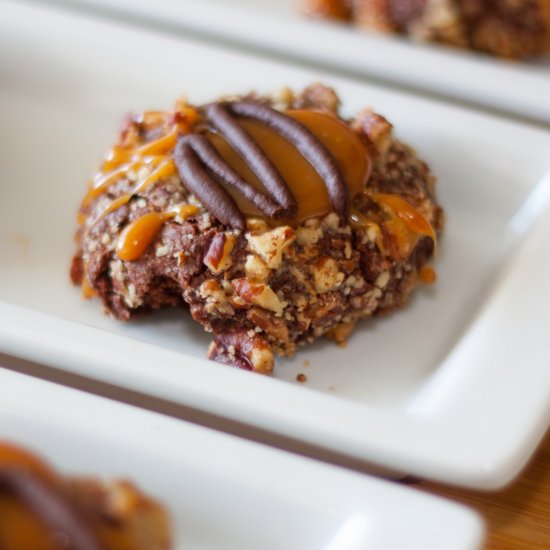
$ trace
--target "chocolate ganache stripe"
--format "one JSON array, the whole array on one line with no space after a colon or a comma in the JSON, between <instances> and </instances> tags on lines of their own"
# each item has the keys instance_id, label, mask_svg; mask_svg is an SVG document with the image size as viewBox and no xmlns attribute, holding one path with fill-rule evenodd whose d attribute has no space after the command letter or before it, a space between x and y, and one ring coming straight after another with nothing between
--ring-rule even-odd
<instances>
[{"instance_id":1,"label":"chocolate ganache stripe","mask_svg":"<svg viewBox=\"0 0 550 550\"><path fill-rule=\"evenodd\" d=\"M27 471L19 468L0 468L0 492L7 492L19 499L27 506L54 531L62 533L68 538L67 550L106 550L104 548L75 512L69 503L61 493L50 487Z\"/></svg>"},{"instance_id":2,"label":"chocolate ganache stripe","mask_svg":"<svg viewBox=\"0 0 550 550\"><path fill-rule=\"evenodd\" d=\"M204 136L195 134L183 138L202 162L205 167L209 168L216 177L231 186L237 189L240 193L269 217L276 219L280 218L288 214L286 210L274 201L268 196L247 182L230 166L224 160L213 145ZM202 177L210 178L205 170Z\"/></svg>"},{"instance_id":3,"label":"chocolate ganache stripe","mask_svg":"<svg viewBox=\"0 0 550 550\"><path fill-rule=\"evenodd\" d=\"M306 128L302 124L278 111L257 102L243 100L227 104L234 114L244 117L254 119L275 130L294 145L316 170L325 183L332 207L342 220L346 220L348 212L348 188L336 160L320 141Z\"/></svg>"},{"instance_id":4,"label":"chocolate ganache stripe","mask_svg":"<svg viewBox=\"0 0 550 550\"><path fill-rule=\"evenodd\" d=\"M241 126L237 123L227 109L233 110L234 103L221 104L217 103L208 105L205 110L208 121L219 131L231 145L247 162L264 186L285 211L285 217L291 218L297 214L297 203L286 183L275 167L263 151ZM271 111L276 112L272 109L265 108Z\"/></svg>"},{"instance_id":5,"label":"chocolate ganache stripe","mask_svg":"<svg viewBox=\"0 0 550 550\"><path fill-rule=\"evenodd\" d=\"M196 195L211 213L224 225L244 229L245 225L244 217L234 200L216 180L208 174L203 165L204 159L211 165L210 161L218 156L217 152L204 136L196 134L181 136L175 148L174 158L178 171L187 188ZM220 166L223 169L224 160L219 158Z\"/></svg>"},{"instance_id":6,"label":"chocolate ganache stripe","mask_svg":"<svg viewBox=\"0 0 550 550\"><path fill-rule=\"evenodd\" d=\"M348 211L348 189L336 160L320 141L304 126L295 120L261 103L243 100L234 102L211 104L204 108L205 118L247 162L270 196L263 193L247 182L225 161L205 136L198 134L180 136L174 154L176 166L183 182L201 201L216 218L225 225L245 229L245 220L236 203L227 191L219 183L218 179L235 188L266 216L275 219L296 217L298 209L297 202L287 184L264 152L231 115L254 119L274 130L295 146L316 171L325 183L332 206L342 220L346 219Z\"/></svg>"}]
</instances>

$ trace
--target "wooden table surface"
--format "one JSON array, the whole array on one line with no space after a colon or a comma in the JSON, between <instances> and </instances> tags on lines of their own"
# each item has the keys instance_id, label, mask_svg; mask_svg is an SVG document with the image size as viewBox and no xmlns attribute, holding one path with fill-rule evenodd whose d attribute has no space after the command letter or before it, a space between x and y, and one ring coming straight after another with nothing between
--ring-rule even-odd
<instances>
[{"instance_id":1,"label":"wooden table surface","mask_svg":"<svg viewBox=\"0 0 550 550\"><path fill-rule=\"evenodd\" d=\"M444 487L426 481L413 485L465 504L477 510L486 521L488 534L484 550L535 550L550 549L550 434L548 432L534 458L522 474L509 488L497 493L483 493Z\"/></svg>"}]
</instances>

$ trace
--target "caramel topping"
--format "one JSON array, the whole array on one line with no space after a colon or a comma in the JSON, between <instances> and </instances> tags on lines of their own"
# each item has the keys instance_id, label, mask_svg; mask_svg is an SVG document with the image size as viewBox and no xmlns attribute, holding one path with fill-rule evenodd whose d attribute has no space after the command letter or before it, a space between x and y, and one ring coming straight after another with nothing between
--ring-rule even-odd
<instances>
[{"instance_id":1,"label":"caramel topping","mask_svg":"<svg viewBox=\"0 0 550 550\"><path fill-rule=\"evenodd\" d=\"M175 127L170 133L154 141L146 143L136 149L134 154L137 156L156 155L164 155L170 152L175 146L180 128Z\"/></svg>"},{"instance_id":2,"label":"caramel topping","mask_svg":"<svg viewBox=\"0 0 550 550\"><path fill-rule=\"evenodd\" d=\"M114 183L119 179L126 175L131 170L138 167L138 162L133 163L127 163L109 172L100 175L94 179L92 185L89 190L83 201L83 204L87 204L94 199L106 191L110 185Z\"/></svg>"},{"instance_id":3,"label":"caramel topping","mask_svg":"<svg viewBox=\"0 0 550 550\"><path fill-rule=\"evenodd\" d=\"M138 259L142 256L157 234L164 223L171 218L175 217L176 213L158 212L151 212L135 220L124 229L119 238L116 249L119 258L126 261L133 261Z\"/></svg>"},{"instance_id":4,"label":"caramel topping","mask_svg":"<svg viewBox=\"0 0 550 550\"><path fill-rule=\"evenodd\" d=\"M423 266L420 271L419 275L422 282L426 284L433 284L436 280L436 272L431 267L427 266Z\"/></svg>"},{"instance_id":5,"label":"caramel topping","mask_svg":"<svg viewBox=\"0 0 550 550\"><path fill-rule=\"evenodd\" d=\"M244 229L244 216L266 216L270 221L282 224L294 223L335 210L342 216L347 211L349 198L364 189L370 167L365 148L357 135L334 115L306 110L297 110L281 113L257 102L242 101L228 104L214 104L205 108L207 120L211 125L206 134L195 134L181 137L174 157L174 149L179 135L186 134L197 118L197 112L181 103L175 113L147 112L135 121L149 127L167 126L166 133L153 141L140 144L139 131L127 132L122 145L115 146L109 151L99 175L94 180L81 206L86 206L123 178L133 180L144 167L147 171L129 192L111 201L97 216L94 223L129 202L133 195L140 194L158 181L173 176L178 169L184 182L222 223ZM137 259L143 254L165 221L175 216L172 211L145 216L129 225L119 239L117 251L122 259ZM201 163L214 173L215 179L206 173Z\"/></svg>"},{"instance_id":6,"label":"caramel topping","mask_svg":"<svg viewBox=\"0 0 550 550\"><path fill-rule=\"evenodd\" d=\"M359 138L349 127L331 114L303 110L280 112L258 101L242 100L234 102L213 104L203 108L209 131L205 134L194 134L180 138L175 150L175 162L183 184L195 194L212 214L225 225L241 229L245 228L245 214L260 216L279 223L298 223L308 217L334 211L342 221L346 221L350 202L349 197L355 182L362 190L368 176L367 152ZM360 176L346 183L343 172L349 176L356 169ZM317 200L319 191L324 199ZM300 194L301 203L294 194ZM301 205L301 217L297 215Z\"/></svg>"},{"instance_id":7,"label":"caramel topping","mask_svg":"<svg viewBox=\"0 0 550 550\"><path fill-rule=\"evenodd\" d=\"M158 160L165 156L174 148L180 128L176 126L166 134L155 140L147 142L137 147L131 148L120 146L113 147L107 154L102 169L104 177L111 175L115 176L122 175L127 171L133 168L129 161L137 161ZM115 169L120 168L120 173Z\"/></svg>"},{"instance_id":8,"label":"caramel topping","mask_svg":"<svg viewBox=\"0 0 550 550\"><path fill-rule=\"evenodd\" d=\"M176 169L174 164L171 159L166 159L148 176L138 183L132 190L131 195L138 194L151 185L157 182L158 180L168 178L176 173Z\"/></svg>"},{"instance_id":9,"label":"caramel topping","mask_svg":"<svg viewBox=\"0 0 550 550\"><path fill-rule=\"evenodd\" d=\"M391 215L397 215L404 223L410 231L417 234L430 237L435 243L436 239L436 235L433 227L421 212L416 209L409 203L397 195L385 194L367 191L367 194L380 206Z\"/></svg>"},{"instance_id":10,"label":"caramel topping","mask_svg":"<svg viewBox=\"0 0 550 550\"><path fill-rule=\"evenodd\" d=\"M385 194L368 190L365 193L383 210L388 219L384 222L384 226L394 239L394 245L392 248L393 256L398 259L403 259L407 257L417 243L419 236L425 236L429 237L433 240L435 249L437 250L437 237L433 227L423 214L406 201L397 195Z\"/></svg>"},{"instance_id":11,"label":"caramel topping","mask_svg":"<svg viewBox=\"0 0 550 550\"><path fill-rule=\"evenodd\" d=\"M138 116L134 119L145 128L165 128L164 133L156 139L141 144L139 138L133 135L131 140L125 139L123 145L116 145L109 150L105 158L101 171L92 181L90 188L82 202L83 208L93 200L109 190L111 186L125 177L131 179L132 175L143 168L148 168L151 172L139 181L129 195L140 192L160 179L169 177L177 172L171 156L179 134L187 134L197 119L197 114L195 110L187 106L183 100L177 100L175 112L164 112L150 111ZM118 201L116 205L110 205L99 215L97 219L123 205L125 201ZM79 216L79 223L86 217Z\"/></svg>"},{"instance_id":12,"label":"caramel topping","mask_svg":"<svg viewBox=\"0 0 550 550\"><path fill-rule=\"evenodd\" d=\"M83 204L89 203L125 177L132 181L140 177L129 192L111 201L98 215L96 221L128 203L134 195L142 193L157 182L179 173L183 183L196 195L210 212L226 225L245 229L245 217L265 217L271 225L298 224L311 217L320 216L333 211L353 226L365 228L382 253L401 259L408 256L421 236L428 236L436 243L435 231L427 219L416 209L401 197L365 189L371 166L365 146L357 134L333 114L310 110L289 110L283 113L256 101L239 101L208 105L202 109L204 126L201 133L186 134L197 118L197 112L182 104L175 113L147 112L139 122L154 128L162 124L166 133L152 141L141 144L138 131L125 140L125 145L113 147L105 160L102 173L95 178ZM138 259L153 241L164 223L178 215L173 209L165 212L151 212L135 220L124 229L118 240L116 251L121 260L132 261ZM347 214L350 199L364 191L384 212L386 219L379 225L356 211Z\"/></svg>"},{"instance_id":13,"label":"caramel topping","mask_svg":"<svg viewBox=\"0 0 550 550\"><path fill-rule=\"evenodd\" d=\"M126 194L119 197L111 202L102 210L94 221L94 223L109 213L116 210L122 206L128 203L132 196L132 194Z\"/></svg>"},{"instance_id":14,"label":"caramel topping","mask_svg":"<svg viewBox=\"0 0 550 550\"><path fill-rule=\"evenodd\" d=\"M132 196L138 194L161 179L167 178L175 174L176 170L173 161L168 158L164 158L160 163L149 175L138 181L130 193L123 195L112 201L102 210L93 223L95 223L104 216L113 211L128 203ZM138 167L146 162L137 161L129 165L124 165L127 167L117 169L107 175L108 177L100 181L100 184L96 187L92 187L83 201L83 206L91 200L107 190L108 186L117 180L129 170Z\"/></svg>"},{"instance_id":15,"label":"caramel topping","mask_svg":"<svg viewBox=\"0 0 550 550\"><path fill-rule=\"evenodd\" d=\"M353 209L351 210L349 218L349 224L356 229L364 229L368 237L375 242L380 252L384 255L386 255L386 249L384 245L384 240L382 231L380 225L373 221L368 219L365 215L357 210Z\"/></svg>"},{"instance_id":16,"label":"caramel topping","mask_svg":"<svg viewBox=\"0 0 550 550\"><path fill-rule=\"evenodd\" d=\"M88 300L89 299L93 298L96 294L95 290L89 283L86 276L84 276L82 280L81 287L82 294L83 298Z\"/></svg>"},{"instance_id":17,"label":"caramel topping","mask_svg":"<svg viewBox=\"0 0 550 550\"><path fill-rule=\"evenodd\" d=\"M254 140L266 154L288 185L298 204L297 216L291 220L286 219L278 223L299 223L308 218L329 213L332 209L327 189L320 175L312 165L294 145L269 127L254 120L241 118L237 122ZM363 190L369 171L369 163L365 148L357 135L342 122L331 114L305 110L295 110L284 113L302 124L319 140L335 159L341 171L349 192L352 197ZM263 190L262 183L249 166L231 146L222 135L210 131L208 138L225 161L246 181L259 190ZM231 186L223 186L236 202L241 212L248 216L259 217L263 215L255 205L246 199Z\"/></svg>"},{"instance_id":18,"label":"caramel topping","mask_svg":"<svg viewBox=\"0 0 550 550\"><path fill-rule=\"evenodd\" d=\"M176 217L183 221L192 216L193 216L199 212L199 208L194 205L184 203L173 206L170 211L175 213Z\"/></svg>"},{"instance_id":19,"label":"caramel topping","mask_svg":"<svg viewBox=\"0 0 550 550\"><path fill-rule=\"evenodd\" d=\"M175 206L169 210L164 212L152 212L141 216L125 227L118 240L116 250L120 259L127 261L134 261L140 258L154 239L165 222L176 217L184 220L191 216L195 215L199 210L196 206L185 204Z\"/></svg>"}]
</instances>

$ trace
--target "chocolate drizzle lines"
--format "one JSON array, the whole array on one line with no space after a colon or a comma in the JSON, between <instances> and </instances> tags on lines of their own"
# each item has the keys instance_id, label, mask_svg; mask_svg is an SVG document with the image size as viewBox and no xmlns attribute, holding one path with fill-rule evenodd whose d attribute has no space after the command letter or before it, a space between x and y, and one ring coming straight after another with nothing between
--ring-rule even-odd
<instances>
[{"instance_id":1,"label":"chocolate drizzle lines","mask_svg":"<svg viewBox=\"0 0 550 550\"><path fill-rule=\"evenodd\" d=\"M223 224L241 229L245 227L244 218L233 199L224 188L220 186L216 180L208 174L203 164L212 169L212 165L226 170L230 168L204 136L196 134L183 136L178 142L175 149L175 162L181 178L190 191L194 193L217 219Z\"/></svg>"},{"instance_id":2,"label":"chocolate drizzle lines","mask_svg":"<svg viewBox=\"0 0 550 550\"><path fill-rule=\"evenodd\" d=\"M246 131L242 129L230 114L229 109L235 114L249 117L264 123L258 116L242 114L237 107L242 103L259 107L266 110L274 116L277 112L270 108L259 104L248 102L238 102L225 105L219 104L212 104L206 107L205 111L209 121L225 138L232 146L247 162L264 186L285 211L287 217L295 217L297 210L297 203L286 183L268 157L249 135Z\"/></svg>"},{"instance_id":3,"label":"chocolate drizzle lines","mask_svg":"<svg viewBox=\"0 0 550 550\"><path fill-rule=\"evenodd\" d=\"M269 195L263 193L247 182L231 168L205 136L194 134L179 137L175 152L175 162L182 180L216 218L224 224L241 229L245 228L244 217L234 200L220 184L219 180L236 189L267 217L272 219L291 218L297 216L298 206L296 200L285 181L268 157L244 129L237 122L232 115L253 119L269 127L293 144L315 169L326 185L331 205L342 220L346 219L348 208L348 191L336 160L324 146L310 131L297 121L263 104L253 101L242 100L234 102L210 104L204 110L206 119L247 162L262 184Z\"/></svg>"},{"instance_id":4,"label":"chocolate drizzle lines","mask_svg":"<svg viewBox=\"0 0 550 550\"><path fill-rule=\"evenodd\" d=\"M206 137L198 134L192 134L181 137L175 150L175 161L181 177L186 183L190 190L200 198L208 208L222 223L243 229L245 225L243 216L232 198L204 168L208 167L215 177L234 187L244 196L268 216L277 219L286 214L285 210L269 197L242 179L238 173L226 163Z\"/></svg>"},{"instance_id":5,"label":"chocolate drizzle lines","mask_svg":"<svg viewBox=\"0 0 550 550\"><path fill-rule=\"evenodd\" d=\"M341 219L345 220L348 212L348 193L347 186L335 159L322 143L305 127L295 120L265 105L250 101L239 101L231 104L231 110L238 115L257 120L278 132L295 146L316 170L325 183L332 206Z\"/></svg>"},{"instance_id":6,"label":"chocolate drizzle lines","mask_svg":"<svg viewBox=\"0 0 550 550\"><path fill-rule=\"evenodd\" d=\"M52 531L64 534L68 540L67 550L106 550L74 510L62 493L47 484L24 469L12 467L10 468L0 468L0 492L6 492L17 498L50 527Z\"/></svg>"}]
</instances>

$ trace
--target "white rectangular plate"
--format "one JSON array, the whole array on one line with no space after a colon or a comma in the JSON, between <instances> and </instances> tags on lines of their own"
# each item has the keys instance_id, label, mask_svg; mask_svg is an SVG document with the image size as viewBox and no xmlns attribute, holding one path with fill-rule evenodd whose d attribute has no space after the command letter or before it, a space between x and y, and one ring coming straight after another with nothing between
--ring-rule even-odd
<instances>
[{"instance_id":1,"label":"white rectangular plate","mask_svg":"<svg viewBox=\"0 0 550 550\"><path fill-rule=\"evenodd\" d=\"M376 87L358 84L197 44L43 7L4 1L0 21L0 51L10 53L0 57L0 120L2 200L0 204L0 351L167 399L397 471L475 487L497 487L510 480L530 456L550 419L550 341L546 335L550 320L550 257L547 246L550 230L550 216L539 214L549 198L550 133ZM320 78L336 87L349 114L370 103L394 123L398 135L415 146L439 177L439 193L449 218L437 263L438 284L418 289L409 307L390 316L362 324L344 350L324 341L301 349L294 359L278 362L274 377L261 377L204 360L209 338L183 310L151 315L125 325L104 316L97 301L85 302L67 278L74 245L75 213L88 178L103 151L111 144L122 115L130 109L169 108L174 98L184 92L195 102L205 102L221 94L259 89L266 92L287 85L298 87ZM305 385L295 381L301 371L308 376Z\"/></svg>"},{"instance_id":2,"label":"white rectangular plate","mask_svg":"<svg viewBox=\"0 0 550 550\"><path fill-rule=\"evenodd\" d=\"M0 437L32 449L65 474L110 479L129 479L167 507L173 521L175 550L283 549L316 550L421 550L440 547L449 550L476 550L484 534L479 518L467 509L421 492L298 457L153 413L5 370L0 370Z\"/></svg>"},{"instance_id":3,"label":"white rectangular plate","mask_svg":"<svg viewBox=\"0 0 550 550\"><path fill-rule=\"evenodd\" d=\"M427 92L491 109L511 113L550 125L550 56L527 62L514 62L441 46L415 43L397 36L382 36L337 23L307 20L296 10L297 0L157 0L153 2L146 0L46 0L72 7L86 7L137 22L160 26L172 32L202 34L211 39L224 39L264 53L279 54L296 61L312 63L359 77L380 79L389 83Z\"/></svg>"}]
</instances>

